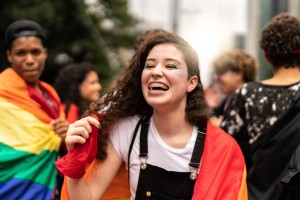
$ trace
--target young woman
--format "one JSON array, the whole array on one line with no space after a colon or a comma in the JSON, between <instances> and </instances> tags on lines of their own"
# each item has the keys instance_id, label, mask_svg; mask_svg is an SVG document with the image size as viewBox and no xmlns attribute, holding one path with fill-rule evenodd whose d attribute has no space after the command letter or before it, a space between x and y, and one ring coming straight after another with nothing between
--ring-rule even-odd
<instances>
[{"instance_id":1,"label":"young woman","mask_svg":"<svg viewBox=\"0 0 300 200\"><path fill-rule=\"evenodd\" d=\"M61 99L65 111L66 117L70 124L75 122L75 121L80 119L84 112L88 107L90 103L95 102L100 99L100 92L102 88L101 84L99 82L99 77L97 72L95 66L89 63L74 63L68 65L61 69L54 83L54 87ZM127 198L131 195L129 193L128 178L127 173L125 167L119 169L118 175L113 181L109 188L101 199L105 200ZM68 199L68 196L65 191L65 188L63 188L61 199ZM62 156L66 152L61 152ZM90 168L94 166L91 164ZM62 183L63 178L60 179ZM89 170L86 172L89 173Z\"/></svg>"},{"instance_id":2,"label":"young woman","mask_svg":"<svg viewBox=\"0 0 300 200\"><path fill-rule=\"evenodd\" d=\"M96 69L92 64L88 63L74 63L66 66L61 69L56 78L54 83L54 87L60 97L63 104L66 115L69 122L72 123L80 119L84 112L88 107L90 103L97 101L100 97L100 92L102 88L101 84L99 82L99 78Z\"/></svg>"},{"instance_id":3,"label":"young woman","mask_svg":"<svg viewBox=\"0 0 300 200\"><path fill-rule=\"evenodd\" d=\"M224 132L208 123L209 114L207 105L205 101L200 77L197 54L188 43L181 38L171 33L159 33L150 37L139 48L135 54L128 69L120 76L115 85L107 94L105 98L90 107L89 114L96 114L101 118L100 122L92 117L86 117L70 125L66 140L68 150L71 154L76 145L88 142L94 133L95 127L99 127L99 138L97 154L98 159L89 179L85 181L82 177L73 178L67 177L68 192L71 199L97 199L101 197L123 161L127 163L130 183L131 199L225 199L247 199L247 191L245 187L245 163L241 152L235 141Z\"/></svg>"},{"instance_id":4,"label":"young woman","mask_svg":"<svg viewBox=\"0 0 300 200\"><path fill-rule=\"evenodd\" d=\"M0 150L0 199L51 199L55 185L55 180L57 172L53 164L57 158L61 143L64 140L69 124L66 119L58 96L54 89L48 84L39 80L41 74L44 68L47 55L47 50L45 46L46 36L41 26L36 22L29 20L18 20L10 25L6 30L5 35L5 46L8 59L12 66L4 70L0 75Z\"/></svg>"}]
</instances>

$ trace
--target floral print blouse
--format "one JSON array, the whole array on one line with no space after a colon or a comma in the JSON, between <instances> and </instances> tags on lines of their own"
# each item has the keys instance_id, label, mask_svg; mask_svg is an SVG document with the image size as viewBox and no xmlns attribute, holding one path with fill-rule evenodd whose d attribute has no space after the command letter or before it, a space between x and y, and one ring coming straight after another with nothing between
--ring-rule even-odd
<instances>
[{"instance_id":1,"label":"floral print blouse","mask_svg":"<svg viewBox=\"0 0 300 200\"><path fill-rule=\"evenodd\" d=\"M290 107L294 101L294 97L300 86L300 82L285 86L280 86L270 85L264 84L260 82L251 82L243 85L236 93L232 101L230 107L226 111L224 115L224 119L221 124L221 128L228 132L230 135L237 136L237 134L248 134L249 142L250 144L254 142L258 138L278 120Z\"/></svg>"}]
</instances>

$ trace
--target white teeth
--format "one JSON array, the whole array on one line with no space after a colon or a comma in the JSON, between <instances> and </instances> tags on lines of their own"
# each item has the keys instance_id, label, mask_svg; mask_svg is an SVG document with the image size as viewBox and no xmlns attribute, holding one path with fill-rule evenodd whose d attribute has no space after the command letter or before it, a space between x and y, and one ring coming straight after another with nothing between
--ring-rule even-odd
<instances>
[{"instance_id":1,"label":"white teeth","mask_svg":"<svg viewBox=\"0 0 300 200\"><path fill-rule=\"evenodd\" d=\"M168 86L167 86L163 84L155 83L153 83L149 85L149 89L154 90L164 90L165 91L169 89Z\"/></svg>"}]
</instances>

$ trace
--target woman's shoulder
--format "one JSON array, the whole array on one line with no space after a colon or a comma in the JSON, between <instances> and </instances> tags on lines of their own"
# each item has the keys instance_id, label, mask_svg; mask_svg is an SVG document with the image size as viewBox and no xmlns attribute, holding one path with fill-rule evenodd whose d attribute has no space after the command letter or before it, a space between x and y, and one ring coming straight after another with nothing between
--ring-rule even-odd
<instances>
[{"instance_id":1,"label":"woman's shoulder","mask_svg":"<svg viewBox=\"0 0 300 200\"><path fill-rule=\"evenodd\" d=\"M125 132L130 135L136 126L138 122L141 117L142 116L134 115L134 116L130 116L119 119L112 127L112 132L122 132L122 134L123 136Z\"/></svg>"},{"instance_id":2,"label":"woman's shoulder","mask_svg":"<svg viewBox=\"0 0 300 200\"><path fill-rule=\"evenodd\" d=\"M140 118L140 117L136 115L137 116L132 116L123 118L119 120L113 125L109 135L111 141L115 149L118 154L123 160L127 160L129 146L134 133L135 128Z\"/></svg>"},{"instance_id":3,"label":"woman's shoulder","mask_svg":"<svg viewBox=\"0 0 300 200\"><path fill-rule=\"evenodd\" d=\"M254 96L259 97L262 95L279 94L284 94L284 96L288 95L292 95L293 97L293 92L297 91L300 87L300 82L298 82L286 85L278 85L268 84L261 82L247 82L249 83L245 83L237 92L239 96L245 97ZM286 91L292 91L292 92L286 93Z\"/></svg>"},{"instance_id":4,"label":"woman's shoulder","mask_svg":"<svg viewBox=\"0 0 300 200\"><path fill-rule=\"evenodd\" d=\"M141 117L142 116L136 115L132 116L130 116L119 119L116 124L119 125L124 125L129 126L136 125L139 120Z\"/></svg>"},{"instance_id":5,"label":"woman's shoulder","mask_svg":"<svg viewBox=\"0 0 300 200\"><path fill-rule=\"evenodd\" d=\"M247 97L262 91L264 90L264 85L262 83L258 82L246 82L248 83L244 83L241 88L239 88L236 92L236 96L241 97L239 98Z\"/></svg>"}]
</instances>

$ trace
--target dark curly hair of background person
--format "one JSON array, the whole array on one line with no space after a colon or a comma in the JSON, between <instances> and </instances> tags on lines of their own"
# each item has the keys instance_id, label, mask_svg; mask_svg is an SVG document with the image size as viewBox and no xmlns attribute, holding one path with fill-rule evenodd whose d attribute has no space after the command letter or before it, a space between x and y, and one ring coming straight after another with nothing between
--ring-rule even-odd
<instances>
[{"instance_id":1,"label":"dark curly hair of background person","mask_svg":"<svg viewBox=\"0 0 300 200\"><path fill-rule=\"evenodd\" d=\"M261 47L265 53L267 59L273 66L275 70L280 67L283 66L287 68L290 67L300 67L300 19L287 13L281 13L272 19L266 26L263 30L261 37L260 44ZM298 53L296 52L298 49Z\"/></svg>"}]
</instances>

